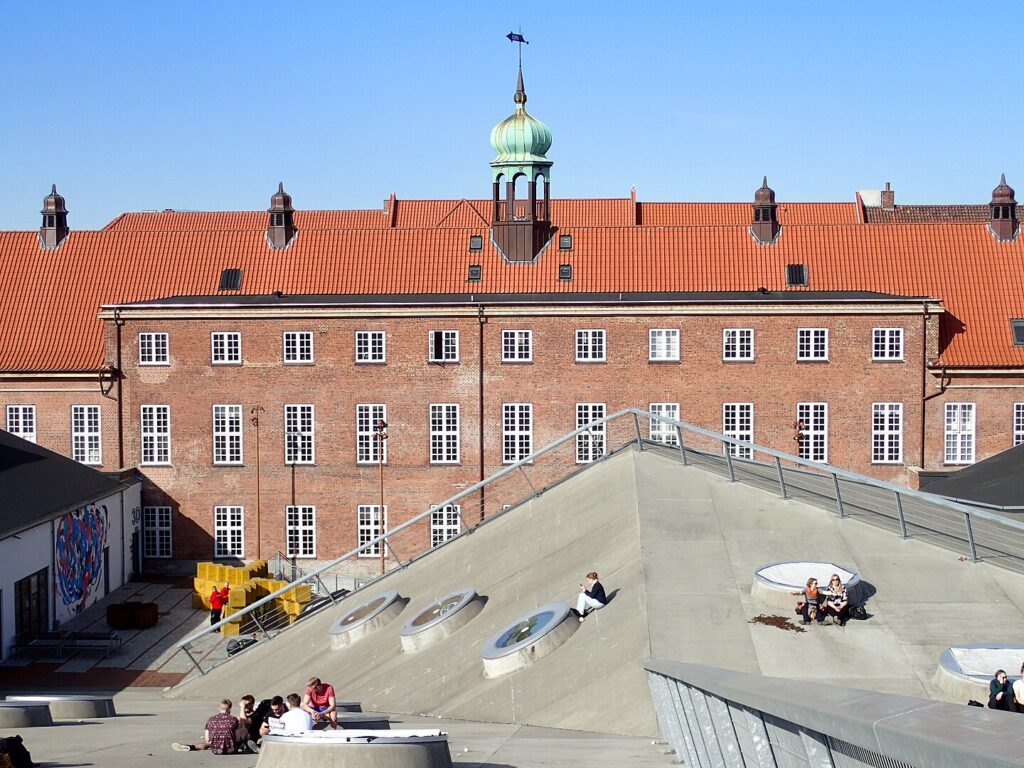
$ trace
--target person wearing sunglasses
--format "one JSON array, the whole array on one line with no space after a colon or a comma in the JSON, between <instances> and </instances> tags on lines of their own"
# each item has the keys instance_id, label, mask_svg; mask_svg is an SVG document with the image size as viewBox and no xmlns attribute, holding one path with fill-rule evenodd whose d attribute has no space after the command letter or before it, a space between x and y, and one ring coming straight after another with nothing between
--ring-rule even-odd
<instances>
[{"instance_id":1,"label":"person wearing sunglasses","mask_svg":"<svg viewBox=\"0 0 1024 768\"><path fill-rule=\"evenodd\" d=\"M823 610L826 616L831 616L834 625L845 626L849 615L849 600L847 590L838 574L832 574L829 584L825 591L825 600Z\"/></svg>"}]
</instances>

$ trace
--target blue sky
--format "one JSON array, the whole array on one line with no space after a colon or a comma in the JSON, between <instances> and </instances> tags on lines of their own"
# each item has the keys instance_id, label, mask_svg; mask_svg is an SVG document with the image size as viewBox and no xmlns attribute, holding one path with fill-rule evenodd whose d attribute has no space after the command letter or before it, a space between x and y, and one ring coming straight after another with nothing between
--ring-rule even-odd
<instances>
[{"instance_id":1,"label":"blue sky","mask_svg":"<svg viewBox=\"0 0 1024 768\"><path fill-rule=\"evenodd\" d=\"M489 193L490 128L512 111L516 56L504 34L520 25L531 44L523 49L529 111L552 127L552 194L557 197L623 197L636 184L640 200L749 200L764 173L782 200L851 200L854 190L893 182L897 202L986 202L1002 171L1022 191L1019 6L1009 3L519 2L224 2L213 3L2 3L0 37L4 73L0 81L0 135L5 146L0 171L0 229L35 229L41 201L53 181L67 198L72 229L98 228L122 211L170 208L214 210L265 209L280 179L299 208L375 208L392 190L401 198L486 197Z\"/></svg>"}]
</instances>

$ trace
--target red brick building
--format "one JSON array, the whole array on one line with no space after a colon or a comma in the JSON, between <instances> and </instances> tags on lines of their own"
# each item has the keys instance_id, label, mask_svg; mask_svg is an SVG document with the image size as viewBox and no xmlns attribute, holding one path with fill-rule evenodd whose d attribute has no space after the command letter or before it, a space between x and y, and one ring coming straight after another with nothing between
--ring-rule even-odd
<instances>
[{"instance_id":1,"label":"red brick building","mask_svg":"<svg viewBox=\"0 0 1024 768\"><path fill-rule=\"evenodd\" d=\"M379 210L298 212L280 188L268 212L124 213L99 231L69 231L64 200L55 191L45 199L41 230L0 233L1 283L7 302L0 318L0 398L4 428L97 467L139 466L147 479L144 495L150 557L266 556L278 550L322 560L345 552L377 522L378 474L374 422L386 418L389 527L583 423L627 406L655 409L694 424L873 476L914 485L914 472L967 465L1024 441L1024 260L1013 190L1001 182L988 205L896 206L892 191L859 194L849 203L778 203L765 182L750 203L646 203L635 199L551 199L550 131L527 113L521 80L514 114L494 129L491 199L408 201L391 196Z\"/></svg>"}]
</instances>

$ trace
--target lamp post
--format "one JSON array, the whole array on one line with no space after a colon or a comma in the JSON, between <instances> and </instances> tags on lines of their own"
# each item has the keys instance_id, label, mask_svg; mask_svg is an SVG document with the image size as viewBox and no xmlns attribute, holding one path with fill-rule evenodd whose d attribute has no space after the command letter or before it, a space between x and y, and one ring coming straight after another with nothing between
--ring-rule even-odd
<instances>
[{"instance_id":1,"label":"lamp post","mask_svg":"<svg viewBox=\"0 0 1024 768\"><path fill-rule=\"evenodd\" d=\"M256 560L261 559L261 544L260 521L261 516L260 503L260 442L259 431L260 423L259 414L266 412L263 407L256 405L251 408L250 412L251 416L250 420L256 431Z\"/></svg>"},{"instance_id":2,"label":"lamp post","mask_svg":"<svg viewBox=\"0 0 1024 768\"><path fill-rule=\"evenodd\" d=\"M385 443L387 439L387 423L382 419L378 419L375 424L374 433L377 444L380 486L380 502L379 511L380 531L382 536L384 532L384 478L383 474ZM381 570L381 574L385 574L385 564L386 540L381 540L380 544Z\"/></svg>"}]
</instances>

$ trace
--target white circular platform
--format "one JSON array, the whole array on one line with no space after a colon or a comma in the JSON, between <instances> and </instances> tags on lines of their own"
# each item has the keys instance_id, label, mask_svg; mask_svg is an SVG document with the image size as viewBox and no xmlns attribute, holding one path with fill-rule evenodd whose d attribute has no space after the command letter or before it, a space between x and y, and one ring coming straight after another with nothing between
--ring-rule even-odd
<instances>
[{"instance_id":1,"label":"white circular platform","mask_svg":"<svg viewBox=\"0 0 1024 768\"><path fill-rule=\"evenodd\" d=\"M581 626L574 616L570 618L570 607L563 603L553 603L541 606L530 613L520 617L497 633L481 650L485 676L491 678L510 673L531 665L563 644Z\"/></svg>"},{"instance_id":2,"label":"white circular platform","mask_svg":"<svg viewBox=\"0 0 1024 768\"><path fill-rule=\"evenodd\" d=\"M112 698L94 695L63 695L36 694L32 695L9 695L4 698L7 702L30 703L47 705L52 719L57 720L84 719L115 717L116 713Z\"/></svg>"},{"instance_id":3,"label":"white circular platform","mask_svg":"<svg viewBox=\"0 0 1024 768\"><path fill-rule=\"evenodd\" d=\"M987 704L989 693L989 683L993 678L996 670L1003 669L1011 682L1017 679L1024 659L1024 644L971 643L948 648L940 654L933 682L953 701L961 703L974 699Z\"/></svg>"},{"instance_id":4,"label":"white circular platform","mask_svg":"<svg viewBox=\"0 0 1024 768\"><path fill-rule=\"evenodd\" d=\"M416 612L413 617L404 624L399 632L404 652L416 652L450 636L464 626L482 610L483 602L473 588L463 588L442 597Z\"/></svg>"},{"instance_id":5,"label":"white circular platform","mask_svg":"<svg viewBox=\"0 0 1024 768\"><path fill-rule=\"evenodd\" d=\"M263 737L257 768L295 768L299 766L314 766L321 768L450 768L452 764L446 733L436 730L418 729L388 731L370 730L338 730L314 731L291 735L270 735Z\"/></svg>"},{"instance_id":6,"label":"white circular platform","mask_svg":"<svg viewBox=\"0 0 1024 768\"><path fill-rule=\"evenodd\" d=\"M341 607L347 612L333 624L328 631L332 649L341 649L349 646L361 639L378 631L396 618L404 610L405 603L400 599L397 591L390 590L358 603L349 610L348 606L353 604L348 600L342 602Z\"/></svg>"},{"instance_id":7,"label":"white circular platform","mask_svg":"<svg viewBox=\"0 0 1024 768\"><path fill-rule=\"evenodd\" d=\"M847 590L850 602L857 605L860 601L860 575L850 567L830 562L816 561L777 561L759 567L755 572L750 595L764 606L786 611L792 611L798 601L791 593L805 588L807 579L812 577L818 580L819 589L826 588L832 575L838 574Z\"/></svg>"}]
</instances>

